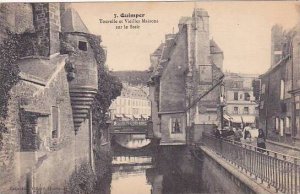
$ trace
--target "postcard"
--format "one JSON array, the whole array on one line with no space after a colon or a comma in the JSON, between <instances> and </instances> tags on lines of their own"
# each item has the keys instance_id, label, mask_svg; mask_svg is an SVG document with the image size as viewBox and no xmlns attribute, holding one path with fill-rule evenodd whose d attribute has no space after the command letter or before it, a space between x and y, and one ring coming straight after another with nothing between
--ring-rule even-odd
<instances>
[{"instance_id":1,"label":"postcard","mask_svg":"<svg viewBox=\"0 0 300 194\"><path fill-rule=\"evenodd\" d=\"M38 2L12 2L0 3L0 193L7 194L137 194L264 193L300 193L300 4L296 1L197 1L91 2Z\"/></svg>"}]
</instances>

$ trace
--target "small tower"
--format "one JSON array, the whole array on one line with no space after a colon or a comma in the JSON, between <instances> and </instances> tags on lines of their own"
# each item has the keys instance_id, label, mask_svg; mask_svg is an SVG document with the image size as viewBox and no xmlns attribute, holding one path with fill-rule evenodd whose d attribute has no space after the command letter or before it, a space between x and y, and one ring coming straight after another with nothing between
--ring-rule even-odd
<instances>
[{"instance_id":1,"label":"small tower","mask_svg":"<svg viewBox=\"0 0 300 194\"><path fill-rule=\"evenodd\" d=\"M70 69L72 77L70 77L69 82L69 87L72 107L73 113L73 118L75 130L75 135L77 132L80 128L81 124L88 118L93 101L98 89L98 81L97 62L95 58L94 50L95 44L100 43L101 41L100 37L97 37L89 33L89 31L80 18L77 12L68 4L64 4L62 3L60 8L61 12L61 18L62 30L61 41L65 44L69 45L75 51L67 53L62 54L69 54L68 68Z\"/></svg>"}]
</instances>

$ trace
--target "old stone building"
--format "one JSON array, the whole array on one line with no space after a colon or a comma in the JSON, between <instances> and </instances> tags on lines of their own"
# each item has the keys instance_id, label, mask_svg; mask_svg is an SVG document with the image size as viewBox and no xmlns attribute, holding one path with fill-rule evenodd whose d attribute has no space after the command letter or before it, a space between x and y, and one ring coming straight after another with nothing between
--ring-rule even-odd
<instances>
[{"instance_id":1,"label":"old stone building","mask_svg":"<svg viewBox=\"0 0 300 194\"><path fill-rule=\"evenodd\" d=\"M200 9L195 9L192 17L182 17L179 22L178 26L179 30L177 34L167 34L165 40L154 52L150 57L153 73L149 82L152 113L151 111L154 136L161 139L160 145L179 145L186 144L189 134L193 131L197 130L199 135L203 131L205 127L211 128L214 124L219 125L220 118L218 113L219 107L220 88L219 86L222 81L223 75L221 71L223 59L223 52L214 41L209 39L209 17L207 11Z\"/></svg>"},{"instance_id":2,"label":"old stone building","mask_svg":"<svg viewBox=\"0 0 300 194\"><path fill-rule=\"evenodd\" d=\"M28 191L38 187L46 191L48 187L56 188L55 193L62 193L69 177L76 167L87 161L93 167L92 134L92 125L90 107L98 88L97 65L95 54L95 47L102 48L95 43L101 42L100 38L90 33L75 10L67 3L16 3L14 4L0 4L1 25L10 31L21 35L23 41L27 41L26 47L22 57L17 62L20 69L20 81L11 89L11 98L8 109L8 118L4 121L9 131L4 137L4 146L0 153L0 193L18 193L20 189ZM0 34L1 41L7 37L6 31L2 30Z\"/></svg>"},{"instance_id":3,"label":"old stone building","mask_svg":"<svg viewBox=\"0 0 300 194\"><path fill-rule=\"evenodd\" d=\"M287 31L283 31L283 28L277 25L272 28L271 66L268 71L260 76L261 82L259 114L260 122L260 127L264 129L268 138L272 140L291 144L299 142L300 132L300 75L300 58L299 54L300 30L300 26L299 24L291 30Z\"/></svg>"},{"instance_id":4,"label":"old stone building","mask_svg":"<svg viewBox=\"0 0 300 194\"><path fill-rule=\"evenodd\" d=\"M247 125L255 125L258 118L258 99L255 98L253 88L253 81L257 79L259 75L244 74L228 72L225 72L224 82L225 86L226 105L224 117L227 121L227 125L235 127L244 127Z\"/></svg>"},{"instance_id":5,"label":"old stone building","mask_svg":"<svg viewBox=\"0 0 300 194\"><path fill-rule=\"evenodd\" d=\"M114 120L146 120L150 117L151 111L150 102L148 98L149 92L149 88L141 85L140 86L136 85L130 85L127 83L123 83L123 87L121 93L121 95L114 100L109 108L111 112L111 118Z\"/></svg>"}]
</instances>

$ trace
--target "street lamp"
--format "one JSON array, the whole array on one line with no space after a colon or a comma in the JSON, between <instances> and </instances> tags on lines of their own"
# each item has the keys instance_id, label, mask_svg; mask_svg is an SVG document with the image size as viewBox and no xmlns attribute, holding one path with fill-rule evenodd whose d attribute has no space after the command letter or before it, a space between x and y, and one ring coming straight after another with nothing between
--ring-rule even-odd
<instances>
[{"instance_id":1,"label":"street lamp","mask_svg":"<svg viewBox=\"0 0 300 194\"><path fill-rule=\"evenodd\" d=\"M224 127L224 119L223 110L225 106L225 86L223 82L222 82L220 86L220 105L221 121L221 129L225 128Z\"/></svg>"}]
</instances>

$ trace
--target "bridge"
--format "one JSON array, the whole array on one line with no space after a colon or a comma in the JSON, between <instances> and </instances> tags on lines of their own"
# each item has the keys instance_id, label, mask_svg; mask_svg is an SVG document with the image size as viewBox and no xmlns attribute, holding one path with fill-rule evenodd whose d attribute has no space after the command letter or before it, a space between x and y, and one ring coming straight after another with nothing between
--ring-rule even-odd
<instances>
[{"instance_id":1,"label":"bridge","mask_svg":"<svg viewBox=\"0 0 300 194\"><path fill-rule=\"evenodd\" d=\"M121 153L124 152L124 148L126 150L130 150L134 151L130 154L136 155L136 154L140 155L139 151L143 152L149 148L150 146L152 150L153 144L157 145L157 140L155 140L151 138L152 136L148 134L148 120L130 120L128 121L114 121L112 125L110 127L110 132L112 140L113 146L115 148L119 148L116 150L121 150L120 154Z\"/></svg>"},{"instance_id":2,"label":"bridge","mask_svg":"<svg viewBox=\"0 0 300 194\"><path fill-rule=\"evenodd\" d=\"M148 121L146 120L141 120L143 121L137 120L139 121L132 120L128 120L130 121L114 121L112 126L111 127L110 133L113 134L147 134L147 125Z\"/></svg>"}]
</instances>

